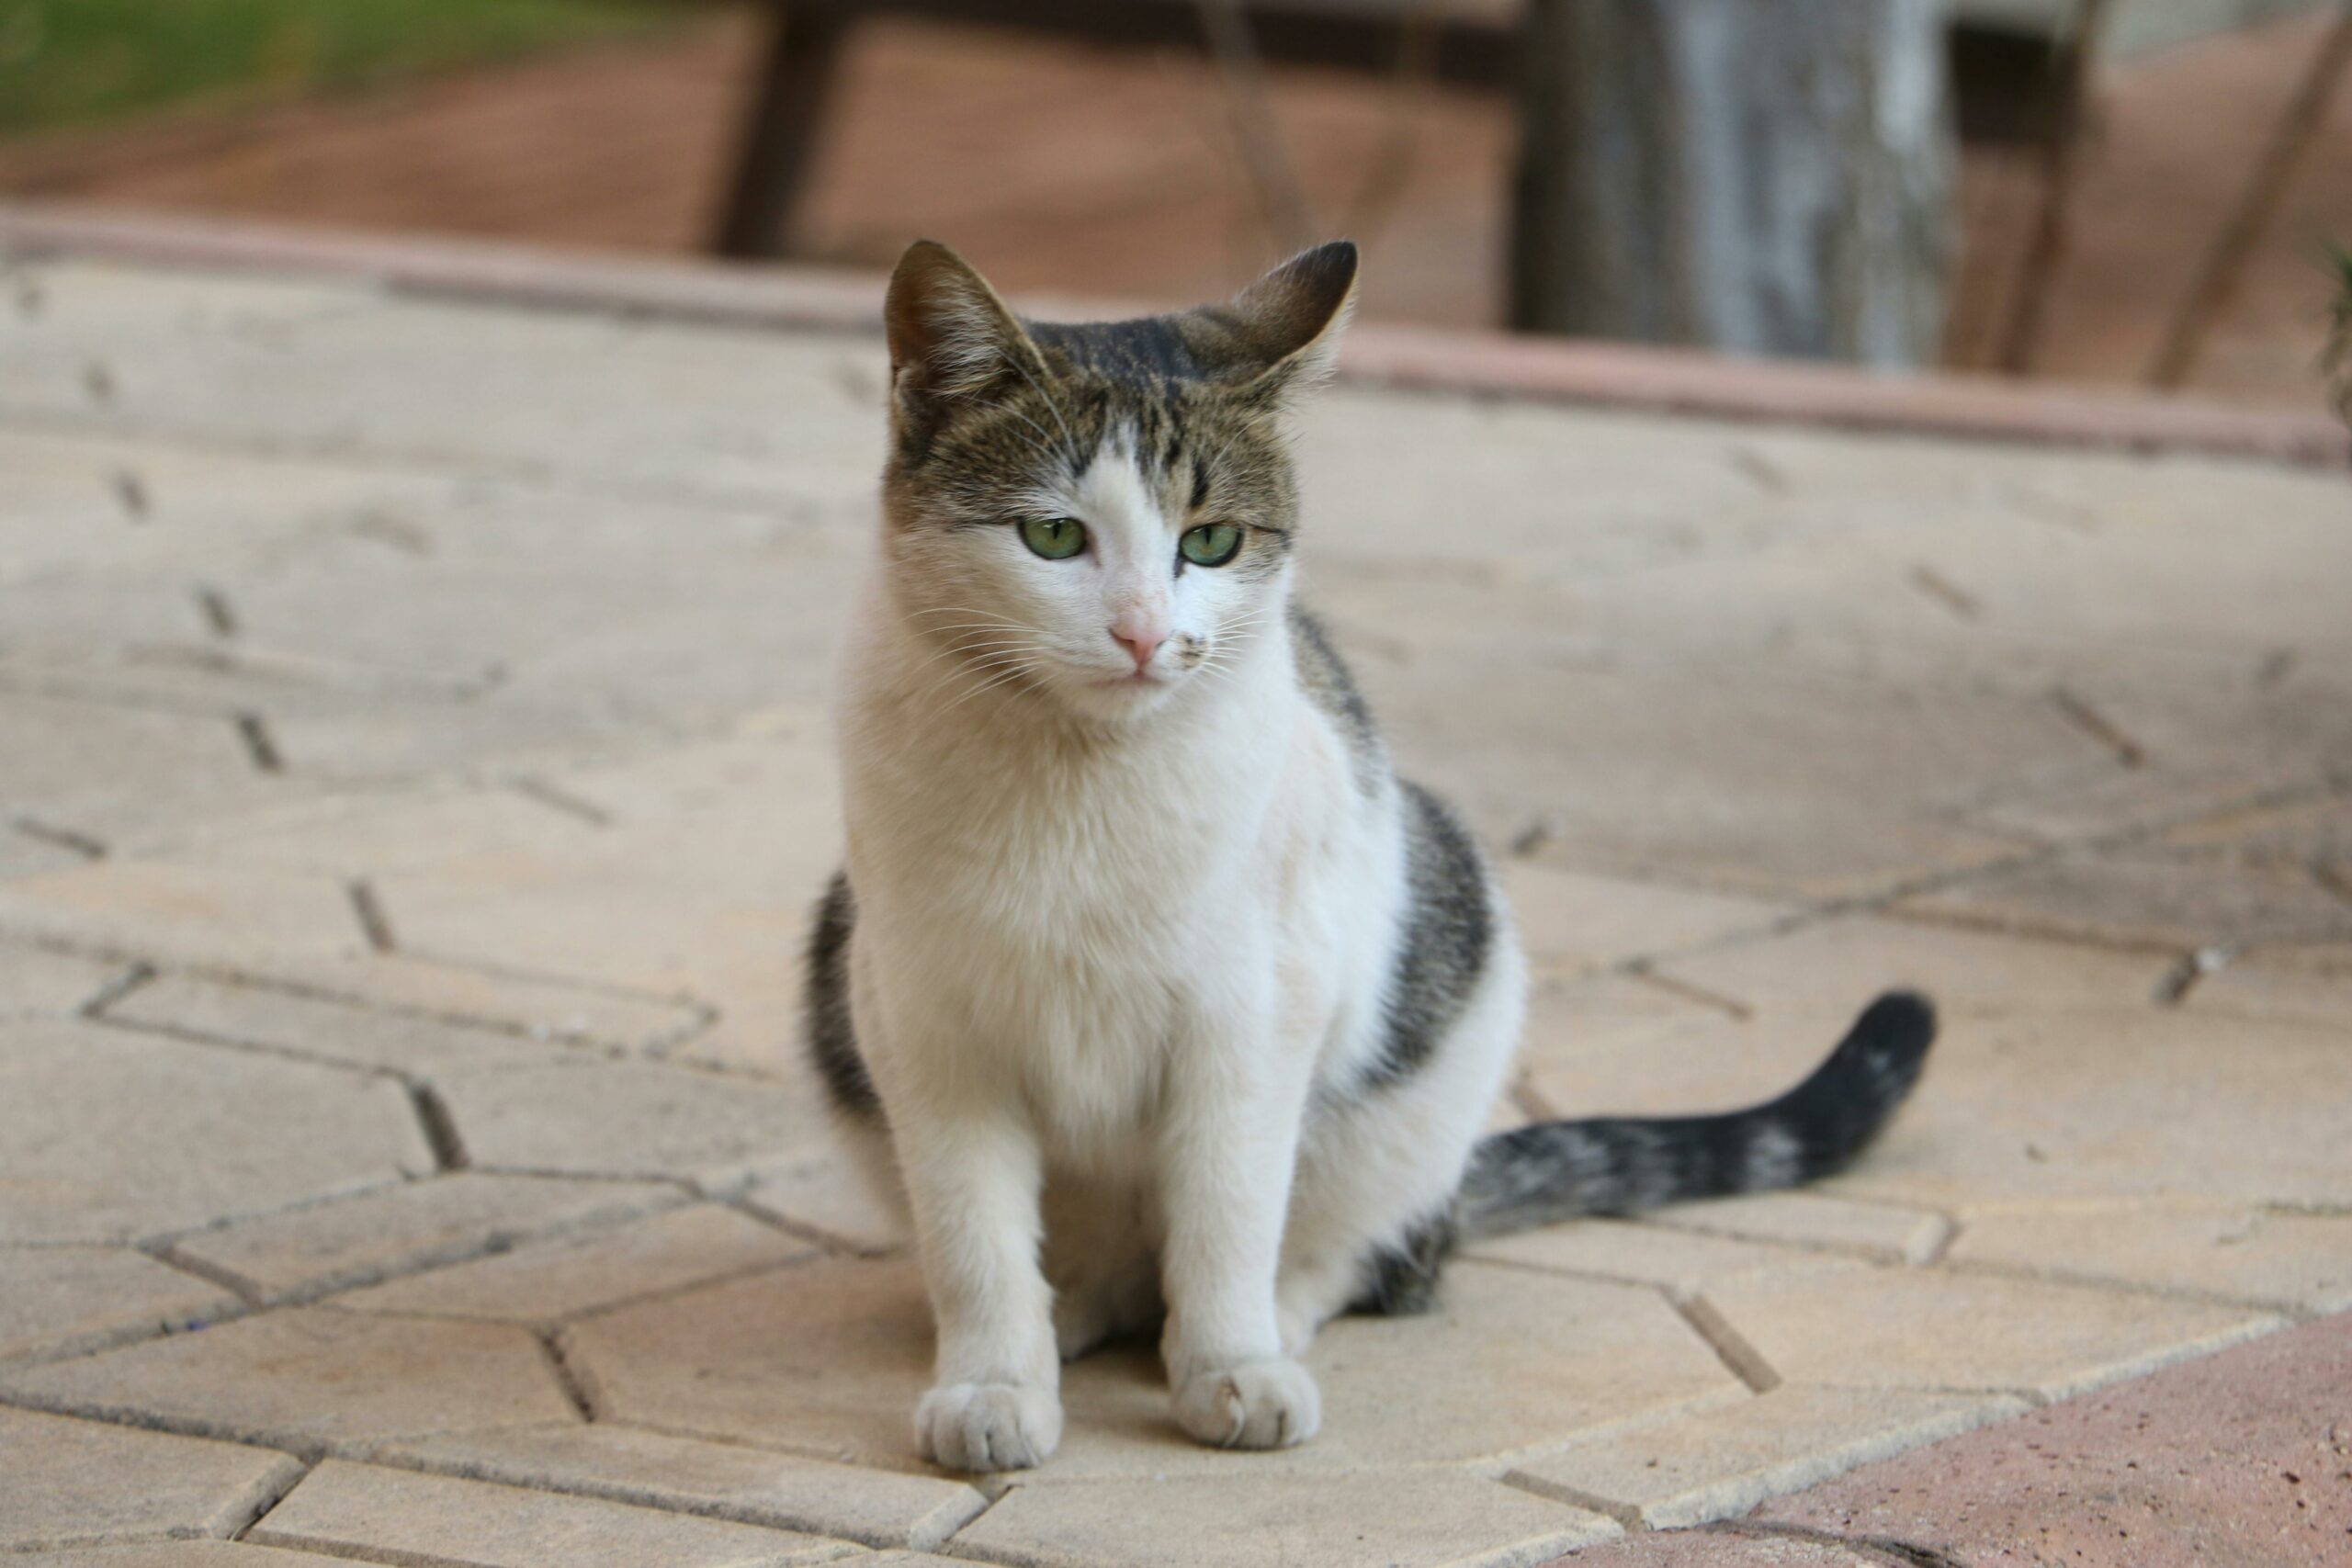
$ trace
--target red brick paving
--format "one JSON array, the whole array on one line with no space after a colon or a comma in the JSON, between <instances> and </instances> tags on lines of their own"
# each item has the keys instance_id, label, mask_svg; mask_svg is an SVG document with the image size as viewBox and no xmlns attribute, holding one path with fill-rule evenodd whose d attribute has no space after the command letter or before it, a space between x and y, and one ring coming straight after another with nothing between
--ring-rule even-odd
<instances>
[{"instance_id":1,"label":"red brick paving","mask_svg":"<svg viewBox=\"0 0 2352 1568\"><path fill-rule=\"evenodd\" d=\"M1710 1529L1645 1537L1577 1556L1577 1568L1678 1568L1687 1563L1850 1568L1905 1561L1972 1568L2336 1568L2352 1562L2352 1314L2338 1315L1904 1455L1765 1506L1745 1520Z\"/></svg>"}]
</instances>

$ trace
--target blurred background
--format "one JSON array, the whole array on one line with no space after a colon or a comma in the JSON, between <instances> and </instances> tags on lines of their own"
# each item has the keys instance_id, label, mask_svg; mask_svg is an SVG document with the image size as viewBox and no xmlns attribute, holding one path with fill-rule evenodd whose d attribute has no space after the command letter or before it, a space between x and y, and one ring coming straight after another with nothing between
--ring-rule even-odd
<instances>
[{"instance_id":1,"label":"blurred background","mask_svg":"<svg viewBox=\"0 0 2352 1568\"><path fill-rule=\"evenodd\" d=\"M2352 294L2352 94L2335 91L2352 61L2352 6L2305 0L0 0L0 196L424 234L875 269L919 232L955 243L1009 290L1161 300L1221 295L1296 244L1342 231L1366 244L1368 319L1582 333L1716 349L2191 390L2204 397L2307 408L2327 395L2326 345Z\"/></svg>"}]
</instances>

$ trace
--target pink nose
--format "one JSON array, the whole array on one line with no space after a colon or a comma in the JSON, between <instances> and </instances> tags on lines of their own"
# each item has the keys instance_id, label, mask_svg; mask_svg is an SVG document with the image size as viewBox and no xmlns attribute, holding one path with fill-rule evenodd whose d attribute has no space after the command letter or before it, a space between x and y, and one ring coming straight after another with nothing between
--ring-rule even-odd
<instances>
[{"instance_id":1,"label":"pink nose","mask_svg":"<svg viewBox=\"0 0 2352 1568\"><path fill-rule=\"evenodd\" d=\"M1146 629L1130 629L1120 626L1111 628L1111 637L1130 653L1139 672L1146 669L1159 648L1164 642L1166 635L1163 631Z\"/></svg>"}]
</instances>

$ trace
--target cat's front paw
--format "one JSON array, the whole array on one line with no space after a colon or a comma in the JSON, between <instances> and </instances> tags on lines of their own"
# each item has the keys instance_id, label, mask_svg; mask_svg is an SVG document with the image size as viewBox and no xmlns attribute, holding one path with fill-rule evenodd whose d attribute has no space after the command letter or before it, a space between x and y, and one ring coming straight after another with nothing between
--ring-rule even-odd
<instances>
[{"instance_id":1,"label":"cat's front paw","mask_svg":"<svg viewBox=\"0 0 2352 1568\"><path fill-rule=\"evenodd\" d=\"M1057 1394L1050 1389L1011 1383L960 1383L933 1387L919 1402L914 1422L917 1445L922 1457L952 1470L985 1472L1036 1467L1053 1453L1060 1437L1062 1416Z\"/></svg>"},{"instance_id":2,"label":"cat's front paw","mask_svg":"<svg viewBox=\"0 0 2352 1568\"><path fill-rule=\"evenodd\" d=\"M1193 1373L1175 1390L1175 1418L1185 1432L1202 1444L1227 1448L1272 1449L1294 1446L1316 1435L1320 1424L1319 1393L1310 1373L1295 1360L1275 1357Z\"/></svg>"}]
</instances>

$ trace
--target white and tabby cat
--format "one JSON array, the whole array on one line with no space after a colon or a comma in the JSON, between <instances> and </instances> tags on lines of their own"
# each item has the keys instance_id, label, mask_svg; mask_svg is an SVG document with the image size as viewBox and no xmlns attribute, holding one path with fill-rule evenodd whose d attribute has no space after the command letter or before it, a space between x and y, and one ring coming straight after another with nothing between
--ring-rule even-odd
<instances>
[{"instance_id":1,"label":"white and tabby cat","mask_svg":"<svg viewBox=\"0 0 2352 1568\"><path fill-rule=\"evenodd\" d=\"M1293 259L1228 305L1114 325L1025 324L952 252L920 243L900 261L888 296L892 435L875 571L856 612L842 711L849 863L823 900L809 955L809 1046L849 1130L884 1187L906 1200L936 1320L936 1382L914 1415L920 1451L947 1467L982 1472L1038 1464L1059 1440L1058 1363L1115 1335L1160 1329L1177 1424L1204 1443L1269 1449L1306 1439L1319 1425L1317 1388L1298 1359L1320 1324L1343 1309L1405 1312L1425 1304L1457 1235L1801 1181L1838 1168L1869 1139L1911 1086L1934 1027L1917 998L1883 998L1813 1077L1773 1104L1715 1118L1547 1123L1479 1140L1521 1025L1524 971L1506 908L1470 836L1439 800L1396 776L1370 714L1318 626L1292 600L1298 509L1284 430L1291 400L1324 376L1354 294L1355 248L1331 243Z\"/></svg>"}]
</instances>

